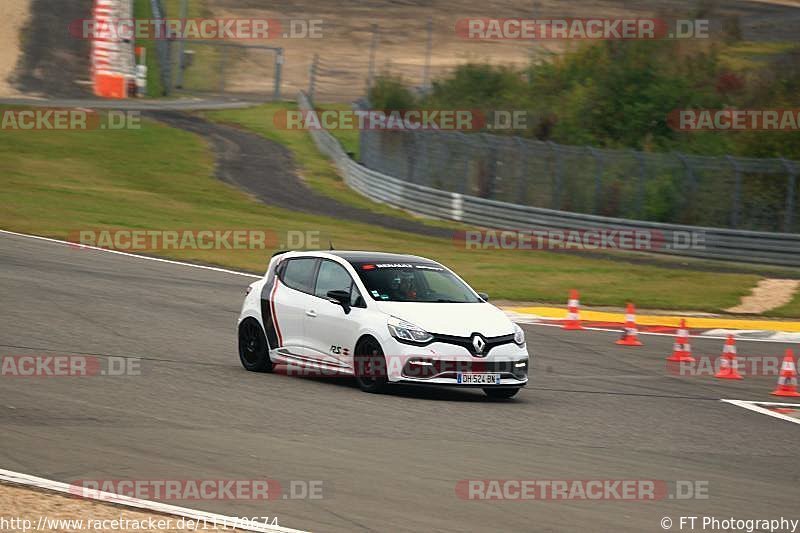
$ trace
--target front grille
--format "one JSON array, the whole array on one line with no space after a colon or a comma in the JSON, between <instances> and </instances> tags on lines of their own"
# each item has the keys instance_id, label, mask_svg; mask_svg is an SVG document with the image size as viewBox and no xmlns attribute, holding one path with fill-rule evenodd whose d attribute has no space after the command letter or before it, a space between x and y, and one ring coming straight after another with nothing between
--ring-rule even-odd
<instances>
[{"instance_id":1,"label":"front grille","mask_svg":"<svg viewBox=\"0 0 800 533\"><path fill-rule=\"evenodd\" d=\"M475 333L470 336L465 337L437 334L432 334L433 338L432 342L437 342L455 345L465 348L472 355L478 357L484 357L490 353L493 348L506 344L514 343L514 334L494 337L483 337L486 343L484 349L480 354L476 353L472 340Z\"/></svg>"}]
</instances>

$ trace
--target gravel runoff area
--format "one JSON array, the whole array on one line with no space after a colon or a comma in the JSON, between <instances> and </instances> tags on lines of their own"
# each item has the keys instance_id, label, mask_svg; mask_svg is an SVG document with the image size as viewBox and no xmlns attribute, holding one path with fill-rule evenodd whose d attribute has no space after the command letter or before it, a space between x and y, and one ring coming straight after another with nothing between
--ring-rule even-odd
<instances>
[{"instance_id":1,"label":"gravel runoff area","mask_svg":"<svg viewBox=\"0 0 800 533\"><path fill-rule=\"evenodd\" d=\"M31 0L3 0L4 24L0 25L0 96L14 96L18 94L17 90L13 87L9 80L14 73L22 51L20 36L21 30L29 18Z\"/></svg>"},{"instance_id":2,"label":"gravel runoff area","mask_svg":"<svg viewBox=\"0 0 800 533\"><path fill-rule=\"evenodd\" d=\"M751 294L743 297L740 304L725 311L732 313L751 314L759 314L782 306L790 302L797 291L800 287L800 280L788 279L762 279L753 290Z\"/></svg>"},{"instance_id":3,"label":"gravel runoff area","mask_svg":"<svg viewBox=\"0 0 800 533\"><path fill-rule=\"evenodd\" d=\"M24 532L29 531L61 533L73 533L89 531L131 531L169 533L180 533L192 531L232 531L231 527L216 526L210 522L193 522L179 517L139 511L112 504L16 485L0 483L0 531Z\"/></svg>"}]
</instances>

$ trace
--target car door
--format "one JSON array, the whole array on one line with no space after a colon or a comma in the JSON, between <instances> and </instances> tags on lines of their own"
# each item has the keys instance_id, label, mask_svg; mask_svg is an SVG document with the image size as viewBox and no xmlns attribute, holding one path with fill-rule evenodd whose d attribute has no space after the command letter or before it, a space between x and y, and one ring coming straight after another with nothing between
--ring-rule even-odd
<instances>
[{"instance_id":1,"label":"car door","mask_svg":"<svg viewBox=\"0 0 800 533\"><path fill-rule=\"evenodd\" d=\"M311 347L321 361L336 366L351 368L352 353L363 318L363 313L367 312L365 303L348 271L340 264L332 260L322 259L318 271L315 286L315 302L311 313L306 315L305 330L312 343ZM332 290L343 290L351 294L349 313L346 314L342 306L328 300L327 293Z\"/></svg>"},{"instance_id":2,"label":"car door","mask_svg":"<svg viewBox=\"0 0 800 533\"><path fill-rule=\"evenodd\" d=\"M272 300L274 304L274 318L279 339L280 352L302 358L307 358L311 352L306 333L304 329L306 314L316 299L313 295L314 281L319 259L312 257L288 258L280 268L278 274L279 281L276 285Z\"/></svg>"}]
</instances>

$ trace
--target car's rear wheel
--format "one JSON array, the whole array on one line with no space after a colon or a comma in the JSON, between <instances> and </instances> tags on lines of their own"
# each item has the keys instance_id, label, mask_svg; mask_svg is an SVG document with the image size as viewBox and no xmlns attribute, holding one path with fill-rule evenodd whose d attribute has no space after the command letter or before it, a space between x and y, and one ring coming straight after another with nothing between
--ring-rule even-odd
<instances>
[{"instance_id":1,"label":"car's rear wheel","mask_svg":"<svg viewBox=\"0 0 800 533\"><path fill-rule=\"evenodd\" d=\"M388 379L386 362L383 351L377 340L368 337L359 342L355 350L354 361L354 368L356 381L361 390L372 393L378 393L382 391L388 383Z\"/></svg>"},{"instance_id":2,"label":"car's rear wheel","mask_svg":"<svg viewBox=\"0 0 800 533\"><path fill-rule=\"evenodd\" d=\"M490 398L495 399L508 399L513 397L519 392L520 388L484 388L483 390L486 395Z\"/></svg>"},{"instance_id":3,"label":"car's rear wheel","mask_svg":"<svg viewBox=\"0 0 800 533\"><path fill-rule=\"evenodd\" d=\"M244 368L249 371L258 372L271 372L273 369L273 364L269 356L269 350L266 337L262 327L255 319L250 318L243 321L239 328L239 350L240 360Z\"/></svg>"}]
</instances>

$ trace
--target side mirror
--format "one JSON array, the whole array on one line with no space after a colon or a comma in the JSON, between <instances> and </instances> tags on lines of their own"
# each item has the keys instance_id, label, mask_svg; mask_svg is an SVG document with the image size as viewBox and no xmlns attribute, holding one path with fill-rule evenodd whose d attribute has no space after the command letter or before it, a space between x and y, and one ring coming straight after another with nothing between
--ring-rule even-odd
<instances>
[{"instance_id":1,"label":"side mirror","mask_svg":"<svg viewBox=\"0 0 800 533\"><path fill-rule=\"evenodd\" d=\"M489 300L489 296L487 293L483 292L478 292L477 294L480 298L486 302L490 301Z\"/></svg>"},{"instance_id":2,"label":"side mirror","mask_svg":"<svg viewBox=\"0 0 800 533\"><path fill-rule=\"evenodd\" d=\"M350 303L350 294L348 291L340 290L332 290L327 293L327 299L334 304L341 305L346 315L349 313L351 308Z\"/></svg>"}]
</instances>

